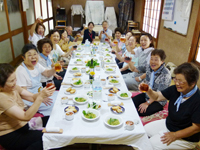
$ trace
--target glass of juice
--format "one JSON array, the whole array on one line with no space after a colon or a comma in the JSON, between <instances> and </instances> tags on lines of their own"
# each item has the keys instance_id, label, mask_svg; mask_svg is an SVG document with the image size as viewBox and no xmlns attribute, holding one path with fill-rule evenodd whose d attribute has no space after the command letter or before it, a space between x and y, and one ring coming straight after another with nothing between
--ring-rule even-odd
<instances>
[{"instance_id":1,"label":"glass of juice","mask_svg":"<svg viewBox=\"0 0 200 150\"><path fill-rule=\"evenodd\" d=\"M116 45L118 44L118 41L116 39L112 42Z\"/></svg>"},{"instance_id":2,"label":"glass of juice","mask_svg":"<svg viewBox=\"0 0 200 150\"><path fill-rule=\"evenodd\" d=\"M43 22L43 17L41 16L39 17L38 17L41 23Z\"/></svg>"},{"instance_id":3,"label":"glass of juice","mask_svg":"<svg viewBox=\"0 0 200 150\"><path fill-rule=\"evenodd\" d=\"M125 35L121 35L120 40L121 42L125 43L126 42Z\"/></svg>"},{"instance_id":4,"label":"glass of juice","mask_svg":"<svg viewBox=\"0 0 200 150\"><path fill-rule=\"evenodd\" d=\"M46 88L47 88L53 85L53 89L55 86L54 81L52 80L48 80L46 83Z\"/></svg>"},{"instance_id":5,"label":"glass of juice","mask_svg":"<svg viewBox=\"0 0 200 150\"><path fill-rule=\"evenodd\" d=\"M56 71L56 72L60 72L62 68L61 64L58 62L57 61L54 65L54 67Z\"/></svg>"},{"instance_id":6,"label":"glass of juice","mask_svg":"<svg viewBox=\"0 0 200 150\"><path fill-rule=\"evenodd\" d=\"M146 81L143 81L140 85L140 90L144 93L148 91L149 87L149 82L145 80Z\"/></svg>"},{"instance_id":7,"label":"glass of juice","mask_svg":"<svg viewBox=\"0 0 200 150\"><path fill-rule=\"evenodd\" d=\"M106 42L110 41L109 40L106 36L105 41Z\"/></svg>"}]
</instances>

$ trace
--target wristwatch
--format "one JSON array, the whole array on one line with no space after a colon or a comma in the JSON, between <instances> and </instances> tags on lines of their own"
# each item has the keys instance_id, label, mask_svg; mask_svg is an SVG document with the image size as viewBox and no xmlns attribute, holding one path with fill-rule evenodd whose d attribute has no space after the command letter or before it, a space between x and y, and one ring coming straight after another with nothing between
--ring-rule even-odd
<instances>
[{"instance_id":1,"label":"wristwatch","mask_svg":"<svg viewBox=\"0 0 200 150\"><path fill-rule=\"evenodd\" d=\"M150 104L150 101L148 99L147 103Z\"/></svg>"},{"instance_id":2,"label":"wristwatch","mask_svg":"<svg viewBox=\"0 0 200 150\"><path fill-rule=\"evenodd\" d=\"M138 77L139 81L141 81L143 80L139 77L141 76Z\"/></svg>"}]
</instances>

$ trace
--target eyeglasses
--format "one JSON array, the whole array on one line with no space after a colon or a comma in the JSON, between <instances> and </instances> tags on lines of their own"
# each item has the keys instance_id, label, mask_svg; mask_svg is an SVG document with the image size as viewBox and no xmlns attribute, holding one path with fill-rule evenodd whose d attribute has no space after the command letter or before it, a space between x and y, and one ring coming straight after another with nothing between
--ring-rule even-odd
<instances>
[{"instance_id":1,"label":"eyeglasses","mask_svg":"<svg viewBox=\"0 0 200 150\"><path fill-rule=\"evenodd\" d=\"M173 80L174 82L180 84L178 85L183 85L187 82L185 81L181 81L175 78L173 78Z\"/></svg>"}]
</instances>

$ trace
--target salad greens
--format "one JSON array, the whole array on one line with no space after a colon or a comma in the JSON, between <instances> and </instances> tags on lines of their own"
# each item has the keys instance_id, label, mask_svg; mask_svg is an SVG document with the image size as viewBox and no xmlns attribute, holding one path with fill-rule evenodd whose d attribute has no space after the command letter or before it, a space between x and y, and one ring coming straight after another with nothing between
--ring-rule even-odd
<instances>
[{"instance_id":1,"label":"salad greens","mask_svg":"<svg viewBox=\"0 0 200 150\"><path fill-rule=\"evenodd\" d=\"M98 60L95 60L91 59L91 60L87 62L86 66L91 67L89 68L94 68L94 67L99 65L100 64L96 61ZM92 63L93 60L93 65Z\"/></svg>"},{"instance_id":2,"label":"salad greens","mask_svg":"<svg viewBox=\"0 0 200 150\"><path fill-rule=\"evenodd\" d=\"M88 108L97 109L101 107L101 105L96 104L98 103L93 102L92 103L88 103Z\"/></svg>"},{"instance_id":3,"label":"salad greens","mask_svg":"<svg viewBox=\"0 0 200 150\"><path fill-rule=\"evenodd\" d=\"M81 85L82 84L81 80L76 81L78 82L74 82L74 85Z\"/></svg>"},{"instance_id":4,"label":"salad greens","mask_svg":"<svg viewBox=\"0 0 200 150\"><path fill-rule=\"evenodd\" d=\"M85 117L89 119L93 119L97 117L96 116L95 114L91 112L87 112L87 114L85 110L82 111L84 112L82 112Z\"/></svg>"},{"instance_id":5,"label":"salad greens","mask_svg":"<svg viewBox=\"0 0 200 150\"><path fill-rule=\"evenodd\" d=\"M81 61L81 59L77 59L76 61Z\"/></svg>"},{"instance_id":6,"label":"salad greens","mask_svg":"<svg viewBox=\"0 0 200 150\"><path fill-rule=\"evenodd\" d=\"M110 125L119 125L120 123L118 119L111 118L106 122Z\"/></svg>"},{"instance_id":7,"label":"salad greens","mask_svg":"<svg viewBox=\"0 0 200 150\"><path fill-rule=\"evenodd\" d=\"M113 71L113 69L112 68L108 68L108 69L105 70L107 71Z\"/></svg>"},{"instance_id":8,"label":"salad greens","mask_svg":"<svg viewBox=\"0 0 200 150\"><path fill-rule=\"evenodd\" d=\"M75 100L78 102L85 102L87 100L85 98L81 97L75 97Z\"/></svg>"},{"instance_id":9,"label":"salad greens","mask_svg":"<svg viewBox=\"0 0 200 150\"><path fill-rule=\"evenodd\" d=\"M126 93L121 93L120 96L123 97L128 97L128 94Z\"/></svg>"},{"instance_id":10,"label":"salad greens","mask_svg":"<svg viewBox=\"0 0 200 150\"><path fill-rule=\"evenodd\" d=\"M77 69L79 68L76 67L72 68L72 70L79 70Z\"/></svg>"},{"instance_id":11,"label":"salad greens","mask_svg":"<svg viewBox=\"0 0 200 150\"><path fill-rule=\"evenodd\" d=\"M110 83L118 83L120 81L113 79L112 80L111 78Z\"/></svg>"}]
</instances>

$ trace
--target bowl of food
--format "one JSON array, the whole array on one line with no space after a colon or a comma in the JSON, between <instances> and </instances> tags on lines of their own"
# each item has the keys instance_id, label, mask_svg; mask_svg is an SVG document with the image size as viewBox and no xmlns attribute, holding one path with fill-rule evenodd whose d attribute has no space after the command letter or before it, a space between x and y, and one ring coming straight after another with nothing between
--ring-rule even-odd
<instances>
[{"instance_id":1,"label":"bowl of food","mask_svg":"<svg viewBox=\"0 0 200 150\"><path fill-rule=\"evenodd\" d=\"M116 106L113 106L110 108L113 113L118 114L122 114L125 110L125 108L119 105L114 105Z\"/></svg>"},{"instance_id":2,"label":"bowl of food","mask_svg":"<svg viewBox=\"0 0 200 150\"><path fill-rule=\"evenodd\" d=\"M101 106L98 102L94 101L93 101L89 103L88 104L87 108L93 109L97 109L96 110L101 108Z\"/></svg>"},{"instance_id":3,"label":"bowl of food","mask_svg":"<svg viewBox=\"0 0 200 150\"><path fill-rule=\"evenodd\" d=\"M115 128L121 126L123 123L123 121L121 117L117 115L109 115L105 117L104 121L105 125L109 126L107 127Z\"/></svg>"},{"instance_id":4,"label":"bowl of food","mask_svg":"<svg viewBox=\"0 0 200 150\"><path fill-rule=\"evenodd\" d=\"M78 107L74 105L69 105L71 106L67 106L64 110L64 112L72 111L76 114L79 110L79 108Z\"/></svg>"},{"instance_id":5,"label":"bowl of food","mask_svg":"<svg viewBox=\"0 0 200 150\"><path fill-rule=\"evenodd\" d=\"M120 79L114 78L110 79L109 78L109 83L114 85L118 85L120 83L119 80Z\"/></svg>"},{"instance_id":6,"label":"bowl of food","mask_svg":"<svg viewBox=\"0 0 200 150\"><path fill-rule=\"evenodd\" d=\"M82 83L81 79L77 80L72 81L72 85L76 87L79 87L83 85L83 81Z\"/></svg>"},{"instance_id":7,"label":"bowl of food","mask_svg":"<svg viewBox=\"0 0 200 150\"><path fill-rule=\"evenodd\" d=\"M100 116L100 115L99 111L98 111L94 109L86 109L88 110L83 110L82 112L82 116L85 120L90 121L92 121L97 120Z\"/></svg>"},{"instance_id":8,"label":"bowl of food","mask_svg":"<svg viewBox=\"0 0 200 150\"><path fill-rule=\"evenodd\" d=\"M119 91L118 93L117 91L117 96L120 98L125 100L131 98L132 94L131 92L127 91Z\"/></svg>"},{"instance_id":9,"label":"bowl of food","mask_svg":"<svg viewBox=\"0 0 200 150\"><path fill-rule=\"evenodd\" d=\"M72 72L78 72L79 70L79 68L78 67L74 67L69 70Z\"/></svg>"},{"instance_id":10,"label":"bowl of food","mask_svg":"<svg viewBox=\"0 0 200 150\"><path fill-rule=\"evenodd\" d=\"M105 72L110 73L111 72L115 72L115 68L109 67L105 69Z\"/></svg>"},{"instance_id":11,"label":"bowl of food","mask_svg":"<svg viewBox=\"0 0 200 150\"><path fill-rule=\"evenodd\" d=\"M108 97L108 101L111 101L115 100L115 95L113 94L108 94L107 99Z\"/></svg>"},{"instance_id":12,"label":"bowl of food","mask_svg":"<svg viewBox=\"0 0 200 150\"><path fill-rule=\"evenodd\" d=\"M62 105L63 104L67 104L69 100L68 97L64 96L66 97L62 97L61 100Z\"/></svg>"},{"instance_id":13,"label":"bowl of food","mask_svg":"<svg viewBox=\"0 0 200 150\"><path fill-rule=\"evenodd\" d=\"M78 104L84 104L88 102L88 97L86 96L77 96L73 98L73 101Z\"/></svg>"},{"instance_id":14,"label":"bowl of food","mask_svg":"<svg viewBox=\"0 0 200 150\"><path fill-rule=\"evenodd\" d=\"M76 53L75 55L76 57L80 57L81 55L81 53Z\"/></svg>"}]
</instances>

